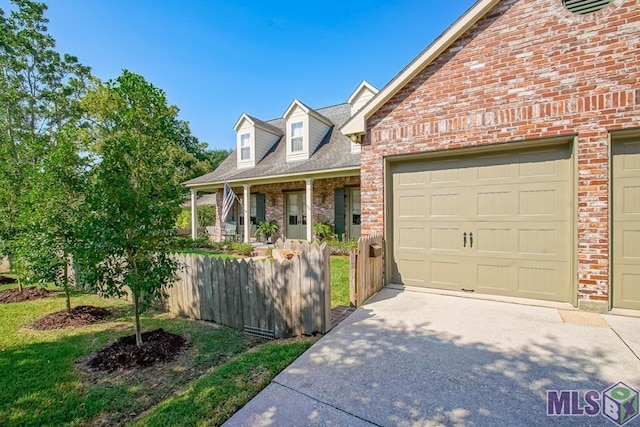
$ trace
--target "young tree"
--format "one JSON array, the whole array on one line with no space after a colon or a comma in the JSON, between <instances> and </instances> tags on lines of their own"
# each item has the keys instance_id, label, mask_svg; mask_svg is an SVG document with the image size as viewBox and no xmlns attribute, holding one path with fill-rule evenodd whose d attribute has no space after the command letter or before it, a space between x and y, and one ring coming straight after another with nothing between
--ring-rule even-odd
<instances>
[{"instance_id":1,"label":"young tree","mask_svg":"<svg viewBox=\"0 0 640 427\"><path fill-rule=\"evenodd\" d=\"M28 0L11 0L15 7L8 16L0 8L0 244L0 255L8 255L18 269L18 278L33 277L40 269L32 269L34 260L48 262L45 258L65 256L57 247L48 248L38 247L39 252L30 252L35 246L31 240L41 224L34 220L33 203L41 189L38 187L47 156L53 152L60 142L61 135L69 133L63 129L78 118L78 101L84 92L85 82L89 75L89 68L80 65L75 57L68 55L61 56L55 49L55 41L47 32L46 5ZM46 209L37 213L45 222L52 223L55 219L47 217ZM57 202L67 204L66 200L61 199Z\"/></svg>"},{"instance_id":2,"label":"young tree","mask_svg":"<svg viewBox=\"0 0 640 427\"><path fill-rule=\"evenodd\" d=\"M173 283L178 265L170 255L171 232L185 192L175 176L175 160L184 148L181 144L182 126L177 118L178 108L168 105L164 92L147 82L143 77L126 71L115 80L99 86L88 94L84 102L89 120L94 124L92 138L99 160L93 167L87 199L91 211L85 228L84 263L91 271L92 279L101 293L110 296L120 296L129 291L133 302L137 346L141 345L140 315L154 299L163 296L165 288Z\"/></svg>"},{"instance_id":3,"label":"young tree","mask_svg":"<svg viewBox=\"0 0 640 427\"><path fill-rule=\"evenodd\" d=\"M85 214L84 196L86 172L88 157L80 155L81 148L78 143L77 129L73 123L60 130L55 144L49 147L44 155L38 162L36 171L30 176L31 188L25 195L26 202L30 204L30 209L20 217L25 229L16 243L16 249L24 266L24 271L30 276L31 280L43 283L54 282L65 289L67 312L71 312L70 290L72 285L69 272L69 264L76 251L80 235L79 230L82 218Z\"/></svg>"}]
</instances>

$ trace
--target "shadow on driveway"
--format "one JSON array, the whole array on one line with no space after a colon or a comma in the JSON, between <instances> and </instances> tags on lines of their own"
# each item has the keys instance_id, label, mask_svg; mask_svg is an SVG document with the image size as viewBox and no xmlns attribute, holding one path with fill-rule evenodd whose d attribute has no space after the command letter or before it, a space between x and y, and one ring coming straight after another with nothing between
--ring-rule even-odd
<instances>
[{"instance_id":1,"label":"shadow on driveway","mask_svg":"<svg viewBox=\"0 0 640 427\"><path fill-rule=\"evenodd\" d=\"M547 390L579 390L579 407L584 407L582 396L588 390L602 391L620 380L637 389L640 384L640 361L616 332L603 322L604 327L565 323L556 309L479 300L432 294L385 289L323 338L284 371L260 394L229 420L228 425L336 425L459 426L614 425L602 415L547 417ZM624 318L627 331L640 333L640 319Z\"/></svg>"}]
</instances>

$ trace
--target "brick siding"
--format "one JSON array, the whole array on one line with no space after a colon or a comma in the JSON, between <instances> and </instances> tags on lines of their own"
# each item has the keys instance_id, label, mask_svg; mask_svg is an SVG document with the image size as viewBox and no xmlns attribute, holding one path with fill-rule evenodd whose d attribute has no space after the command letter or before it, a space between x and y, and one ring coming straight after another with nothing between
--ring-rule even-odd
<instances>
[{"instance_id":1,"label":"brick siding","mask_svg":"<svg viewBox=\"0 0 640 427\"><path fill-rule=\"evenodd\" d=\"M565 9L561 0L512 0L501 2L393 97L369 119L361 156L362 228L362 235L383 232L384 157L389 155L426 152L540 138L577 135L578 237L578 299L587 302L608 301L609 252L608 248L609 230L609 177L608 140L610 131L640 127L640 15L637 0L617 0L601 11L587 15L576 15Z\"/></svg>"}]
</instances>

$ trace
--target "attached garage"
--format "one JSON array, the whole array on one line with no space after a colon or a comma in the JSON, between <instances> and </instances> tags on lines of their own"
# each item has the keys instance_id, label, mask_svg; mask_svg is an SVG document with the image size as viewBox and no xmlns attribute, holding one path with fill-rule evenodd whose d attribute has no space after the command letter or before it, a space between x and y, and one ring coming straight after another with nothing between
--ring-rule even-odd
<instances>
[{"instance_id":1,"label":"attached garage","mask_svg":"<svg viewBox=\"0 0 640 427\"><path fill-rule=\"evenodd\" d=\"M387 227L391 251L388 268L390 282L405 285L558 301L571 302L575 291L572 277L574 229L573 199L574 195L572 144L567 141L561 144L459 155L460 150L450 152L448 157L413 157L391 161L388 168L388 193L391 204Z\"/></svg>"},{"instance_id":2,"label":"attached garage","mask_svg":"<svg viewBox=\"0 0 640 427\"><path fill-rule=\"evenodd\" d=\"M599 2L548 0L479 0L341 127L342 132L361 145L362 235L381 234L385 240L385 283L571 303L579 309L604 313L614 309L640 310L640 49L640 17L637 0L620 0ZM551 145L538 145L544 141L554 141Z\"/></svg>"},{"instance_id":3,"label":"attached garage","mask_svg":"<svg viewBox=\"0 0 640 427\"><path fill-rule=\"evenodd\" d=\"M613 140L612 150L613 158L612 166L613 206L613 239L612 256L613 306L619 308L640 309L640 137Z\"/></svg>"}]
</instances>

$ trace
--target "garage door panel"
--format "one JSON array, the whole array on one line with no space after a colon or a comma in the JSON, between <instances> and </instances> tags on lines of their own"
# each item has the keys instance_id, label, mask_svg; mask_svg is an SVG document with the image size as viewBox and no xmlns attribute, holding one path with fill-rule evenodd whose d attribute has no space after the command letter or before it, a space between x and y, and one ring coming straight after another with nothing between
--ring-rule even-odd
<instances>
[{"instance_id":1,"label":"garage door panel","mask_svg":"<svg viewBox=\"0 0 640 427\"><path fill-rule=\"evenodd\" d=\"M494 259L492 263L482 262L478 263L476 269L476 274L477 290L482 293L499 294L507 294L511 292L514 281L514 269L508 262L502 263L496 263Z\"/></svg>"},{"instance_id":2,"label":"garage door panel","mask_svg":"<svg viewBox=\"0 0 640 427\"><path fill-rule=\"evenodd\" d=\"M563 253L559 254L557 249L567 246L559 244L562 236L559 236L558 227L551 228L524 228L518 230L518 253L528 258L537 257L553 257L555 258L559 256L563 259Z\"/></svg>"},{"instance_id":3,"label":"garage door panel","mask_svg":"<svg viewBox=\"0 0 640 427\"><path fill-rule=\"evenodd\" d=\"M394 270L395 280L406 285L413 286L425 286L427 274L426 261L422 258L418 258L411 256L403 256L401 253L396 259L396 264Z\"/></svg>"},{"instance_id":4,"label":"garage door panel","mask_svg":"<svg viewBox=\"0 0 640 427\"><path fill-rule=\"evenodd\" d=\"M452 192L437 194L430 194L428 199L429 213L431 217L441 217L445 216L450 217L454 217L459 216L461 212L462 198L460 192L456 191L457 192Z\"/></svg>"},{"instance_id":5,"label":"garage door panel","mask_svg":"<svg viewBox=\"0 0 640 427\"><path fill-rule=\"evenodd\" d=\"M561 211L559 203L558 190L554 188L542 188L536 189L524 190L519 192L518 209L519 215L528 217L537 216L542 216L546 217L553 216L557 216Z\"/></svg>"},{"instance_id":6,"label":"garage door panel","mask_svg":"<svg viewBox=\"0 0 640 427\"><path fill-rule=\"evenodd\" d=\"M458 227L439 227L435 225L430 228L429 249L433 252L439 252L443 251L450 252L460 252L460 241L462 238L463 231Z\"/></svg>"},{"instance_id":7,"label":"garage door panel","mask_svg":"<svg viewBox=\"0 0 640 427\"><path fill-rule=\"evenodd\" d=\"M619 306L627 308L634 308L640 306L640 267L626 266L621 268L616 278L619 282L618 288L620 293L619 298Z\"/></svg>"},{"instance_id":8,"label":"garage door panel","mask_svg":"<svg viewBox=\"0 0 640 427\"><path fill-rule=\"evenodd\" d=\"M496 217L511 216L514 214L513 191L503 190L501 191L481 191L477 193L476 211L476 215L482 217Z\"/></svg>"},{"instance_id":9,"label":"garage door panel","mask_svg":"<svg viewBox=\"0 0 640 427\"><path fill-rule=\"evenodd\" d=\"M634 186L630 185L623 188L623 198L622 215L630 220L631 220L635 217L640 216L640 186Z\"/></svg>"},{"instance_id":10,"label":"garage door panel","mask_svg":"<svg viewBox=\"0 0 640 427\"><path fill-rule=\"evenodd\" d=\"M428 242L425 235L426 231L425 227L417 225L411 226L411 222L410 225L399 227L397 232L398 240L397 250L402 251L424 251L425 246Z\"/></svg>"},{"instance_id":11,"label":"garage door panel","mask_svg":"<svg viewBox=\"0 0 640 427\"><path fill-rule=\"evenodd\" d=\"M450 258L440 259L437 256L436 259L431 260L429 264L429 286L445 289L456 290L460 289L460 276L462 272L460 267L460 263Z\"/></svg>"},{"instance_id":12,"label":"garage door panel","mask_svg":"<svg viewBox=\"0 0 640 427\"><path fill-rule=\"evenodd\" d=\"M613 285L612 289L614 306L623 308L640 309L640 138L617 141L613 144L613 244L612 255Z\"/></svg>"},{"instance_id":13,"label":"garage door panel","mask_svg":"<svg viewBox=\"0 0 640 427\"><path fill-rule=\"evenodd\" d=\"M473 290L484 293L571 301L571 228L572 172L571 151L568 145L548 149L511 151L500 154L458 158L446 161L412 163L408 166L401 164L392 166L394 205L409 194L416 197L411 207L393 208L393 246L394 280L413 285L456 290ZM413 184L410 194L401 177L407 171L415 177L421 167L425 172L425 184ZM418 223L422 225L427 243L424 249L416 243ZM428 214L421 217L417 214L419 206Z\"/></svg>"},{"instance_id":14,"label":"garage door panel","mask_svg":"<svg viewBox=\"0 0 640 427\"><path fill-rule=\"evenodd\" d=\"M537 298L542 299L557 299L558 289L557 277L559 272L558 269L548 265L543 267L532 265L523 265L518 267L518 292L520 296Z\"/></svg>"},{"instance_id":15,"label":"garage door panel","mask_svg":"<svg viewBox=\"0 0 640 427\"><path fill-rule=\"evenodd\" d=\"M475 243L477 250L477 254L485 256L491 254L502 256L514 253L513 252L513 230L509 228L492 228L487 227L483 228L478 228L475 234Z\"/></svg>"}]
</instances>

